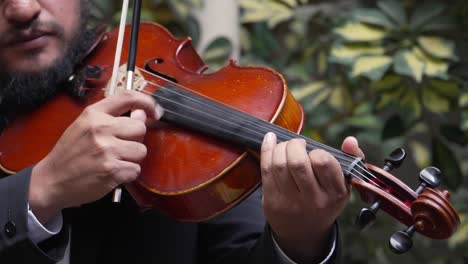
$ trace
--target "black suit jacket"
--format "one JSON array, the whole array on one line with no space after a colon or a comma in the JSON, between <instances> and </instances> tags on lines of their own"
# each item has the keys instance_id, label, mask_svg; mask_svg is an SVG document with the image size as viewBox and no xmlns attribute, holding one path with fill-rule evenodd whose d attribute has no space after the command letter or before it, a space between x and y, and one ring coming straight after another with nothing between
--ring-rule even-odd
<instances>
[{"instance_id":1,"label":"black suit jacket","mask_svg":"<svg viewBox=\"0 0 468 264\"><path fill-rule=\"evenodd\" d=\"M265 222L261 205L261 193L257 191L239 205L224 214L205 222L197 223L182 223L174 221L155 211L140 212L128 194L124 192L122 203L118 205L112 204L109 196L97 202L74 209L64 210L65 226L59 234L37 245L29 239L27 227L27 202L31 167L16 174L0 180L0 263L43 264L54 263L62 258L68 241L68 225L72 225L71 256L71 264L124 263L152 264L181 263L279 263L273 244L268 226ZM336 249L330 261L334 263L340 250Z\"/></svg>"}]
</instances>

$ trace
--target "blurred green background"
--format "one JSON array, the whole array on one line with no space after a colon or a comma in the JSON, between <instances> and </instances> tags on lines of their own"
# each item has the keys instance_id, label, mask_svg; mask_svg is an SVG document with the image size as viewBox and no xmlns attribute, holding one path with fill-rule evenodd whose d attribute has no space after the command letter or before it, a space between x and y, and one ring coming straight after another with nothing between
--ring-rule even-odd
<instances>
[{"instance_id":1,"label":"blurred green background","mask_svg":"<svg viewBox=\"0 0 468 264\"><path fill-rule=\"evenodd\" d=\"M438 167L444 175L443 186L451 191L453 204L459 213L462 221L458 230L449 241L435 241L416 235L413 249L405 255L397 256L388 249L388 240L392 233L406 228L381 212L374 226L361 233L354 225L355 215L364 206L355 192L340 221L343 235L343 263L468 263L468 187L466 182L468 167L468 61L466 57L468 50L468 0L428 1L404 0L346 0L324 1L300 0L145 0L142 18L164 24L178 37L190 35L200 54L213 71L226 64L233 57L242 65L263 65L274 69L284 75L289 87L306 111L306 126L303 132L306 136L337 148L347 135L356 135L365 151L368 162L380 166L387 155L397 147L404 147L409 154L402 168L392 172L415 189L418 185L418 176L421 169L431 165ZM94 0L93 16L105 21L112 27L119 22L121 0Z\"/></svg>"}]
</instances>

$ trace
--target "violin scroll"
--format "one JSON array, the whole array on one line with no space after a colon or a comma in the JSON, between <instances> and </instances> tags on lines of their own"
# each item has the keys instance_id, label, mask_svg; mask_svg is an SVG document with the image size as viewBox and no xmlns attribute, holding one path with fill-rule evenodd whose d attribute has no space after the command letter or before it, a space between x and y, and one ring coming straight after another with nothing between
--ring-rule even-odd
<instances>
[{"instance_id":1,"label":"violin scroll","mask_svg":"<svg viewBox=\"0 0 468 264\"><path fill-rule=\"evenodd\" d=\"M424 169L420 172L419 179L421 183L419 187L414 191L397 178L389 173L391 169L396 168L401 165L402 161L406 155L402 149L396 149L386 160L383 170L370 164L365 164L375 178L367 181L353 181L353 184L360 194L363 201L372 204L369 208L362 209L358 215L356 223L360 228L364 228L375 221L377 212L380 208L408 227L404 230L395 232L391 237L389 243L390 248L397 254L401 254L406 252L413 246L412 237L416 232L433 239L447 239L455 232L460 223L459 217L449 201L450 193L445 190L435 190L442 183L442 174L436 167L429 167Z\"/></svg>"}]
</instances>

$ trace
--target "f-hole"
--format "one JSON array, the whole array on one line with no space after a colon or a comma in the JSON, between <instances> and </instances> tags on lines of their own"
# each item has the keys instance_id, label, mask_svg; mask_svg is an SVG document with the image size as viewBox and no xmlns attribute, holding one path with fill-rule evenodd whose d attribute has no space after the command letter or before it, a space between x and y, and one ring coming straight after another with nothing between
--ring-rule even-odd
<instances>
[{"instance_id":1,"label":"f-hole","mask_svg":"<svg viewBox=\"0 0 468 264\"><path fill-rule=\"evenodd\" d=\"M170 81L174 83L178 83L176 79L175 78L155 70L156 66L155 68L156 65L164 63L164 59L160 58L154 58L156 59L152 59L145 63L145 69L149 72L158 76L162 78Z\"/></svg>"}]
</instances>

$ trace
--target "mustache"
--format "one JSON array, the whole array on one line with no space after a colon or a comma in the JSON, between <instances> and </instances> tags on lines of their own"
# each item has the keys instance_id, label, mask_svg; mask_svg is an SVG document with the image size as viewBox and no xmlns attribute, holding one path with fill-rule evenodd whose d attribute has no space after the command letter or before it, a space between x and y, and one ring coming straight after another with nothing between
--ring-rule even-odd
<instances>
[{"instance_id":1,"label":"mustache","mask_svg":"<svg viewBox=\"0 0 468 264\"><path fill-rule=\"evenodd\" d=\"M32 35L36 36L48 34L46 35L54 35L60 38L63 38L65 30L62 26L57 23L53 22L48 22L35 20L25 25L18 25L11 28L6 31L7 32L0 33L0 43L5 44L12 43L19 39L24 38L25 35Z\"/></svg>"}]
</instances>

